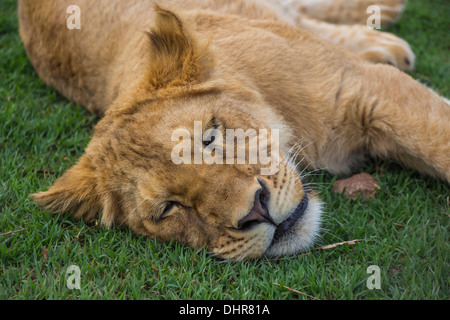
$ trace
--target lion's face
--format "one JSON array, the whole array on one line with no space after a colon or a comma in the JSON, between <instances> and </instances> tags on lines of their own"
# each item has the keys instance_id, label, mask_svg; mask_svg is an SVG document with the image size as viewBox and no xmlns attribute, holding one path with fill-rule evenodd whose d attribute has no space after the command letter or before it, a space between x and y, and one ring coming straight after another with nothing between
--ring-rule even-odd
<instances>
[{"instance_id":1,"label":"lion's face","mask_svg":"<svg viewBox=\"0 0 450 320\"><path fill-rule=\"evenodd\" d=\"M277 255L296 252L310 246L318 232L320 221L320 203L313 191L305 188L292 159L283 156L285 147L279 149L275 140L266 139L268 154L275 149L279 157L277 163L250 164L250 152L255 141L247 137L243 146L245 150L245 163L238 164L238 139L234 139L233 156L228 159L226 133L233 129L250 130L273 129L269 120L254 115L258 106L247 106L248 114L238 101L231 101L215 96L201 98L182 99L140 106L131 113L117 114L111 111L98 123L93 137L80 162L55 183L49 191L35 196L37 201L55 211L73 211L76 216L89 220L97 217L97 212L102 211L102 222L107 225L127 225L137 232L164 241L174 240L195 247L206 246L209 251L222 258L233 260L264 255ZM195 163L195 148L199 148L204 157L209 149L213 155L223 149L223 164L218 157L211 163L204 159L199 163ZM179 159L173 157L182 154L178 148L184 138L191 147L185 163L179 163ZM195 130L201 127L202 132L200 144ZM276 169L269 174L262 171L272 166ZM256 141L263 143L265 137L258 135ZM222 132L224 136L221 144L219 137ZM185 133L186 137L175 133Z\"/></svg>"},{"instance_id":2,"label":"lion's face","mask_svg":"<svg viewBox=\"0 0 450 320\"><path fill-rule=\"evenodd\" d=\"M231 163L227 163L227 143L226 134L229 130L270 129L270 124L249 114L244 113L229 102L216 102L213 106L209 100L197 99L168 104L162 108L171 114L154 121L151 128L148 124L152 115L147 112L142 117L142 123L135 132L129 132L135 141L134 148L145 159L147 142L154 145L151 158L134 176L134 201L127 214L133 216L133 221L139 221L139 230L145 230L145 234L167 241L174 239L192 246L207 246L210 251L223 258L234 259L260 256L266 253L272 255L295 252L309 246L318 231L320 207L314 194L306 191L292 163L279 159L279 168L272 174L262 174L262 169L272 165L250 164L249 153L254 147L248 138L245 143L246 159L244 164L237 164L237 138ZM173 156L182 139L174 141L174 132L181 129L185 134L191 151L186 159L188 163L174 163ZM206 150L223 151L222 158L210 164L204 160L195 164L195 148L205 156ZM207 141L197 141L195 124L201 124L201 135ZM224 136L222 143L219 138L210 139L208 128ZM133 166L134 159L128 165L125 159L123 171ZM267 150L273 150L274 146L270 143Z\"/></svg>"},{"instance_id":3,"label":"lion's face","mask_svg":"<svg viewBox=\"0 0 450 320\"><path fill-rule=\"evenodd\" d=\"M206 246L210 252L220 257L232 260L266 255L277 255L296 252L310 246L319 230L321 205L313 191L306 189L296 169L295 147L290 153L288 143L290 133L256 94L242 91L238 85L228 84L220 88L210 68L212 59L205 49L200 49L184 28L182 22L170 12L160 11L157 23L158 28L151 33L151 61L144 78L135 88L121 95L97 125L92 139L80 161L63 175L48 191L34 195L36 201L53 212L72 212L74 216L88 220L96 219L101 211L101 222L106 225L126 225L139 233L165 241L175 240L193 247ZM240 142L231 135L231 130L250 134Z\"/></svg>"}]
</instances>

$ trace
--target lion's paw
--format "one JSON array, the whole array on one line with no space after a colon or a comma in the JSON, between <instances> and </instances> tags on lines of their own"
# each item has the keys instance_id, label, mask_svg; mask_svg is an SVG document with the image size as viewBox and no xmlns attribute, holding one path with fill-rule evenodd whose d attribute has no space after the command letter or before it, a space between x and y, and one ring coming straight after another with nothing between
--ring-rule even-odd
<instances>
[{"instance_id":1,"label":"lion's paw","mask_svg":"<svg viewBox=\"0 0 450 320\"><path fill-rule=\"evenodd\" d=\"M415 56L409 44L404 40L392 34L368 29L365 32L365 37L357 43L357 53L363 58L374 63L384 63L392 65L404 71L411 71L414 69L415 61Z\"/></svg>"}]
</instances>

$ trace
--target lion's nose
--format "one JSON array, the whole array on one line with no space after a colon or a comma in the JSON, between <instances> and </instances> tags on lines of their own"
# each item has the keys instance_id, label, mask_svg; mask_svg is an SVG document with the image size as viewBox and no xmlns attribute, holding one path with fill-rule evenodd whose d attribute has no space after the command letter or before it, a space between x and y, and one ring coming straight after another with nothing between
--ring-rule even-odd
<instances>
[{"instance_id":1,"label":"lion's nose","mask_svg":"<svg viewBox=\"0 0 450 320\"><path fill-rule=\"evenodd\" d=\"M243 230L247 229L256 224L263 223L270 223L276 226L276 225L270 216L267 208L267 204L269 196L269 192L265 185L261 183L262 189L258 190L255 194L253 207L248 215L241 219L238 223L238 228Z\"/></svg>"}]
</instances>

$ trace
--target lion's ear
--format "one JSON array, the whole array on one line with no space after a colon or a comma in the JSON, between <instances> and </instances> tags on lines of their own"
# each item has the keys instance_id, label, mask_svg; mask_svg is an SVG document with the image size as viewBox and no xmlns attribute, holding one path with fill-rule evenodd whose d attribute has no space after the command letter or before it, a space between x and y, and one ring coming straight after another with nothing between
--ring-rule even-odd
<instances>
[{"instance_id":1,"label":"lion's ear","mask_svg":"<svg viewBox=\"0 0 450 320\"><path fill-rule=\"evenodd\" d=\"M78 163L70 169L52 185L48 191L34 194L31 195L37 203L46 209L54 213L70 213L77 218L89 221L97 218L102 208L102 202L101 195L98 190L94 175L94 169L88 157L84 154Z\"/></svg>"},{"instance_id":2,"label":"lion's ear","mask_svg":"<svg viewBox=\"0 0 450 320\"><path fill-rule=\"evenodd\" d=\"M157 90L171 86L179 86L193 84L199 81L205 74L211 64L211 59L208 49L209 43L201 43L194 34L193 28L189 26L188 22L181 19L179 15L155 5L155 26L148 34L150 45L150 56L149 69L147 73L148 80L147 83Z\"/></svg>"}]
</instances>

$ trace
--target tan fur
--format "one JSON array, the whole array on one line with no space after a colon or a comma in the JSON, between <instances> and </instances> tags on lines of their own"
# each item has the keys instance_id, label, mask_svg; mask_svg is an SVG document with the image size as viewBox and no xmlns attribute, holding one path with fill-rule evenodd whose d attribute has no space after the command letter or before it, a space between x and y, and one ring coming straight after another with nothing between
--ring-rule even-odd
<instances>
[{"instance_id":1,"label":"tan fur","mask_svg":"<svg viewBox=\"0 0 450 320\"><path fill-rule=\"evenodd\" d=\"M56 213L69 211L86 220L101 218L104 225L126 225L139 233L165 241L174 239L194 247L206 246L212 253L227 259L294 253L311 245L320 229L321 202L311 189L302 183L297 167L325 168L334 173L348 173L366 155L394 159L421 172L450 181L450 107L438 96L396 68L367 62L354 54L287 23L278 21L277 14L267 8L239 0L211 0L165 1L163 9L150 1L88 0L19 0L20 33L31 61L42 78L68 98L103 116L96 127L92 139L79 162L69 170L47 191L32 195L38 203ZM212 124L221 131L229 128L280 129L280 164L276 175L261 175L262 164L173 164L170 153L178 142L171 139L173 131L181 127L193 133L195 121L201 121L205 127ZM298 206L307 193L309 204L303 217L277 241L273 241L275 230ZM68 30L65 25L68 16L65 10L71 4L79 5L82 13L82 30ZM265 206L270 220L243 229L240 224L254 213L259 202Z\"/></svg>"},{"instance_id":2,"label":"tan fur","mask_svg":"<svg viewBox=\"0 0 450 320\"><path fill-rule=\"evenodd\" d=\"M385 27L399 19L404 9L407 0L279 0L261 0L272 8L277 15L278 19L309 31L317 36L347 49L357 54L364 59L376 63L385 63L393 65L404 71L410 71L414 69L415 61L415 56L408 43L402 39L392 34L372 29L367 27L368 20L372 17L371 11L367 12L368 6L375 5L380 9L380 27Z\"/></svg>"},{"instance_id":3,"label":"tan fur","mask_svg":"<svg viewBox=\"0 0 450 320\"><path fill-rule=\"evenodd\" d=\"M380 7L382 15L381 16L381 27L384 28L396 22L400 18L407 0L299 0L302 10L308 15L316 19L332 23L343 24L366 24L367 18L371 15L367 13L367 9L369 6L376 5Z\"/></svg>"},{"instance_id":4,"label":"tan fur","mask_svg":"<svg viewBox=\"0 0 450 320\"><path fill-rule=\"evenodd\" d=\"M415 64L415 56L408 43L404 40L392 34L371 29L364 25L335 25L309 18L309 17L302 15L297 24L302 28L308 30L317 36L347 49L357 54L362 58L373 63L384 63L392 65L404 71L413 71Z\"/></svg>"}]
</instances>

